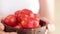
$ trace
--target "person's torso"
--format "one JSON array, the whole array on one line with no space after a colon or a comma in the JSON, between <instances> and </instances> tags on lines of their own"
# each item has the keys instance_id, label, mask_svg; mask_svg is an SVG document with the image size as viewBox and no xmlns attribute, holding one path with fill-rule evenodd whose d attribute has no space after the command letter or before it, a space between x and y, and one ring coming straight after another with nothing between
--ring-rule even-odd
<instances>
[{"instance_id":1,"label":"person's torso","mask_svg":"<svg viewBox=\"0 0 60 34\"><path fill-rule=\"evenodd\" d=\"M0 12L1 10L4 16L15 12L17 10L24 9L24 8L32 10L34 13L38 13L39 9L39 0L0 0L1 4L0 8L1 6Z\"/></svg>"}]
</instances>

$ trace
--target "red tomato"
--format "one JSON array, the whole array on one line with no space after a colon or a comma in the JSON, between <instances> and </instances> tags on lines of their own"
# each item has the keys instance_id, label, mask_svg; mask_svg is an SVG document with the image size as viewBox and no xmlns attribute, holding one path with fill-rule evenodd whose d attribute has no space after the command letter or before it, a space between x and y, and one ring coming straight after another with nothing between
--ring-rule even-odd
<instances>
[{"instance_id":1,"label":"red tomato","mask_svg":"<svg viewBox=\"0 0 60 34\"><path fill-rule=\"evenodd\" d=\"M17 18L17 19L20 23L22 19L23 20L26 19L26 21L29 17L33 17L34 14L33 14L31 10L25 9L21 10L23 11L20 10L16 11L15 14Z\"/></svg>"},{"instance_id":2,"label":"red tomato","mask_svg":"<svg viewBox=\"0 0 60 34\"><path fill-rule=\"evenodd\" d=\"M34 18L35 20L40 21L40 18L38 14L34 14Z\"/></svg>"},{"instance_id":3,"label":"red tomato","mask_svg":"<svg viewBox=\"0 0 60 34\"><path fill-rule=\"evenodd\" d=\"M33 28L33 23L31 23L31 20L23 20L22 19L21 24L23 27L24 28Z\"/></svg>"},{"instance_id":4,"label":"red tomato","mask_svg":"<svg viewBox=\"0 0 60 34\"><path fill-rule=\"evenodd\" d=\"M34 28L38 28L39 26L39 21L34 20L33 24Z\"/></svg>"},{"instance_id":5,"label":"red tomato","mask_svg":"<svg viewBox=\"0 0 60 34\"><path fill-rule=\"evenodd\" d=\"M39 22L34 20L32 19L34 18L29 18L26 20L22 20L21 22L21 26L22 24L23 28L37 28L39 26Z\"/></svg>"},{"instance_id":6,"label":"red tomato","mask_svg":"<svg viewBox=\"0 0 60 34\"><path fill-rule=\"evenodd\" d=\"M25 14L21 14L22 16L21 15L21 20L28 20L28 18L31 18L29 16Z\"/></svg>"},{"instance_id":7,"label":"red tomato","mask_svg":"<svg viewBox=\"0 0 60 34\"><path fill-rule=\"evenodd\" d=\"M32 11L27 9L23 9L21 13L21 19L27 19L31 17L34 17L34 15Z\"/></svg>"},{"instance_id":8,"label":"red tomato","mask_svg":"<svg viewBox=\"0 0 60 34\"><path fill-rule=\"evenodd\" d=\"M17 10L15 13L16 19L17 17L18 22L21 22L21 10Z\"/></svg>"},{"instance_id":9,"label":"red tomato","mask_svg":"<svg viewBox=\"0 0 60 34\"><path fill-rule=\"evenodd\" d=\"M29 16L33 14L33 12L32 11L27 9L23 9L22 12L24 14Z\"/></svg>"},{"instance_id":10,"label":"red tomato","mask_svg":"<svg viewBox=\"0 0 60 34\"><path fill-rule=\"evenodd\" d=\"M34 28L37 28L38 27L40 22L40 18L38 14L34 14L34 19L33 17L34 21Z\"/></svg>"},{"instance_id":11,"label":"red tomato","mask_svg":"<svg viewBox=\"0 0 60 34\"><path fill-rule=\"evenodd\" d=\"M21 10L17 10L15 13L16 17L21 14Z\"/></svg>"},{"instance_id":12,"label":"red tomato","mask_svg":"<svg viewBox=\"0 0 60 34\"><path fill-rule=\"evenodd\" d=\"M32 12L32 11L27 9L23 9L22 12L22 13L27 14L31 14Z\"/></svg>"},{"instance_id":13,"label":"red tomato","mask_svg":"<svg viewBox=\"0 0 60 34\"><path fill-rule=\"evenodd\" d=\"M18 24L16 19L15 15L8 15L4 20L5 24L9 26L13 26L12 27Z\"/></svg>"}]
</instances>

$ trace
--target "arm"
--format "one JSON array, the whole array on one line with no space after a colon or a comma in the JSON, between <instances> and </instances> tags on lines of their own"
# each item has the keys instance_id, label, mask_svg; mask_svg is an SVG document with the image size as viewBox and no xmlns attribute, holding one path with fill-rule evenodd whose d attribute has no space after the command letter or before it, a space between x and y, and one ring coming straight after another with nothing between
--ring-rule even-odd
<instances>
[{"instance_id":1,"label":"arm","mask_svg":"<svg viewBox=\"0 0 60 34\"><path fill-rule=\"evenodd\" d=\"M54 19L54 0L40 0L40 7L41 5L40 9L41 7L40 12L41 19L47 23L48 30L51 30L49 31L54 30L54 26L50 23L53 23ZM48 24L49 24L49 25L48 26Z\"/></svg>"},{"instance_id":2,"label":"arm","mask_svg":"<svg viewBox=\"0 0 60 34\"><path fill-rule=\"evenodd\" d=\"M41 5L40 16L43 17L44 17L51 21L51 22L54 21L54 0L40 0L40 7Z\"/></svg>"}]
</instances>

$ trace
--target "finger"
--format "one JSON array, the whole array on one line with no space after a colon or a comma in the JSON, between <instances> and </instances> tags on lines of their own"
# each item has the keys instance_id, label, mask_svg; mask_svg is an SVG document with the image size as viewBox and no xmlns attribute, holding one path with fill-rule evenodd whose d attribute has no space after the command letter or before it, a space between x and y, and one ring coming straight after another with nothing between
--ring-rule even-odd
<instances>
[{"instance_id":1,"label":"finger","mask_svg":"<svg viewBox=\"0 0 60 34\"><path fill-rule=\"evenodd\" d=\"M0 34L18 34L15 32L8 32L0 31Z\"/></svg>"},{"instance_id":2,"label":"finger","mask_svg":"<svg viewBox=\"0 0 60 34\"><path fill-rule=\"evenodd\" d=\"M11 34L9 32L5 32L5 34Z\"/></svg>"},{"instance_id":3,"label":"finger","mask_svg":"<svg viewBox=\"0 0 60 34\"><path fill-rule=\"evenodd\" d=\"M5 34L5 32L1 31L0 30L0 34Z\"/></svg>"},{"instance_id":4,"label":"finger","mask_svg":"<svg viewBox=\"0 0 60 34\"><path fill-rule=\"evenodd\" d=\"M10 34L18 34L15 32L10 32Z\"/></svg>"},{"instance_id":5,"label":"finger","mask_svg":"<svg viewBox=\"0 0 60 34\"><path fill-rule=\"evenodd\" d=\"M0 31L3 31L4 30L4 26L1 22L0 24Z\"/></svg>"}]
</instances>

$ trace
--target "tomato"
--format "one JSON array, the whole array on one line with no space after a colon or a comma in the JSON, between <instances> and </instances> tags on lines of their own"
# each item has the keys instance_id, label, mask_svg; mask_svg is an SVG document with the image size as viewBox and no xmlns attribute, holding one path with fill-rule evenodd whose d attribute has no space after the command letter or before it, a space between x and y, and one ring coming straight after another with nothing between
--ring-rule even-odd
<instances>
[{"instance_id":1,"label":"tomato","mask_svg":"<svg viewBox=\"0 0 60 34\"><path fill-rule=\"evenodd\" d=\"M17 19L18 22L21 22L21 10L17 10L15 13L15 15Z\"/></svg>"},{"instance_id":2,"label":"tomato","mask_svg":"<svg viewBox=\"0 0 60 34\"><path fill-rule=\"evenodd\" d=\"M21 23L22 27L25 28L33 28L33 24L31 22L23 20Z\"/></svg>"},{"instance_id":3,"label":"tomato","mask_svg":"<svg viewBox=\"0 0 60 34\"><path fill-rule=\"evenodd\" d=\"M22 12L24 14L28 16L30 16L34 13L32 11L27 9L23 9Z\"/></svg>"},{"instance_id":4,"label":"tomato","mask_svg":"<svg viewBox=\"0 0 60 34\"><path fill-rule=\"evenodd\" d=\"M34 28L40 27L39 26L39 21L34 20L33 24Z\"/></svg>"},{"instance_id":5,"label":"tomato","mask_svg":"<svg viewBox=\"0 0 60 34\"><path fill-rule=\"evenodd\" d=\"M40 18L38 14L34 14L34 18L35 20L40 21Z\"/></svg>"},{"instance_id":6,"label":"tomato","mask_svg":"<svg viewBox=\"0 0 60 34\"><path fill-rule=\"evenodd\" d=\"M9 26L13 26L12 27L18 24L17 20L16 19L15 15L9 15L4 19L4 23Z\"/></svg>"},{"instance_id":7,"label":"tomato","mask_svg":"<svg viewBox=\"0 0 60 34\"><path fill-rule=\"evenodd\" d=\"M21 10L17 10L15 13L16 17L21 14Z\"/></svg>"},{"instance_id":8,"label":"tomato","mask_svg":"<svg viewBox=\"0 0 60 34\"><path fill-rule=\"evenodd\" d=\"M34 14L34 18L33 16L34 22L34 28L37 28L38 27L40 22L40 18L38 14Z\"/></svg>"},{"instance_id":9,"label":"tomato","mask_svg":"<svg viewBox=\"0 0 60 34\"><path fill-rule=\"evenodd\" d=\"M22 24L23 28L37 28L39 26L39 22L34 20L32 19L34 18L29 18L26 20L22 20L21 22L21 26Z\"/></svg>"},{"instance_id":10,"label":"tomato","mask_svg":"<svg viewBox=\"0 0 60 34\"><path fill-rule=\"evenodd\" d=\"M34 14L33 14L31 10L25 9L21 10L17 10L15 13L15 14L17 18L18 22L21 22L21 20L28 19L29 17L33 17Z\"/></svg>"},{"instance_id":11,"label":"tomato","mask_svg":"<svg viewBox=\"0 0 60 34\"><path fill-rule=\"evenodd\" d=\"M26 9L24 9L23 8L22 13L27 14L29 14L29 16L32 12L33 11Z\"/></svg>"}]
</instances>

